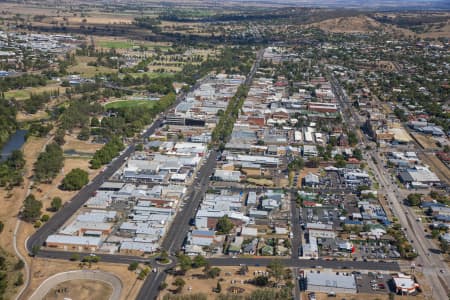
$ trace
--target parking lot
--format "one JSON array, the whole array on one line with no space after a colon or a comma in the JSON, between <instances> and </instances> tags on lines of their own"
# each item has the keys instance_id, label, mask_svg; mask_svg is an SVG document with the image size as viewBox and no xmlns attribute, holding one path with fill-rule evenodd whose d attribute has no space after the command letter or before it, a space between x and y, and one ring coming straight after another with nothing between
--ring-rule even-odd
<instances>
[{"instance_id":1,"label":"parking lot","mask_svg":"<svg viewBox=\"0 0 450 300\"><path fill-rule=\"evenodd\" d=\"M389 293L393 291L391 280L391 276L386 274L376 273L369 272L368 274L361 274L356 272L355 276L357 284L357 288L359 293L371 293L369 294L377 293L384 294Z\"/></svg>"}]
</instances>

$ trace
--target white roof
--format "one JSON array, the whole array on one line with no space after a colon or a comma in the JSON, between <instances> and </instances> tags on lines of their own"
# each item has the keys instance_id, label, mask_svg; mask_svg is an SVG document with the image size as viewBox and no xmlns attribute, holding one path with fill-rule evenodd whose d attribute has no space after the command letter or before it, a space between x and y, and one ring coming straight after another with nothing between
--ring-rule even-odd
<instances>
[{"instance_id":1,"label":"white roof","mask_svg":"<svg viewBox=\"0 0 450 300\"><path fill-rule=\"evenodd\" d=\"M50 235L45 242L50 243L66 244L71 245L92 246L98 246L101 244L101 240L99 237L77 236L54 234L56 235Z\"/></svg>"},{"instance_id":2,"label":"white roof","mask_svg":"<svg viewBox=\"0 0 450 300\"><path fill-rule=\"evenodd\" d=\"M404 289L411 289L416 287L416 283L414 281L410 276L400 273L396 276L393 276L394 284L395 282L396 287Z\"/></svg>"},{"instance_id":3,"label":"white roof","mask_svg":"<svg viewBox=\"0 0 450 300\"><path fill-rule=\"evenodd\" d=\"M308 285L319 286L339 288L350 289L356 289L356 282L353 273L347 276L342 274L337 275L336 273L326 272L313 272L309 273L305 273L308 280Z\"/></svg>"}]
</instances>

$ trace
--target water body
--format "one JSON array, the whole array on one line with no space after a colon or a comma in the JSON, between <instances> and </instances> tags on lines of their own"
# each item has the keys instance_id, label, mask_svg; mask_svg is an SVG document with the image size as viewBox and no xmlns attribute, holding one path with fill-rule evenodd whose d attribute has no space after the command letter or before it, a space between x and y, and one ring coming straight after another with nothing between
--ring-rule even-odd
<instances>
[{"instance_id":1,"label":"water body","mask_svg":"<svg viewBox=\"0 0 450 300\"><path fill-rule=\"evenodd\" d=\"M25 142L25 135L27 134L27 130L17 130L10 138L1 150L1 154L0 161L3 161L7 159L11 154L14 150L20 150L23 145Z\"/></svg>"}]
</instances>

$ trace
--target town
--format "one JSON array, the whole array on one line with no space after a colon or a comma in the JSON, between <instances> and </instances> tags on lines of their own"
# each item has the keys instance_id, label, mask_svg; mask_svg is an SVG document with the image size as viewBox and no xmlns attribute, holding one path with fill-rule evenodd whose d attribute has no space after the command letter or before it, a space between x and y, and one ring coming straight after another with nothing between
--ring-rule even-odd
<instances>
[{"instance_id":1,"label":"town","mask_svg":"<svg viewBox=\"0 0 450 300\"><path fill-rule=\"evenodd\" d=\"M247 10L248 25L230 11L228 15L192 16L183 10L138 17L118 13L116 22L102 23L113 15L85 4L84 9L56 10L47 15L40 5L26 7L41 14L28 14L29 24L15 12L20 4L4 5L5 15L0 33L0 80L2 111L0 181L6 211L0 216L2 236L10 242L0 247L11 256L3 268L9 278L1 292L9 299L71 299L89 292L80 299L204 299L274 299L447 299L450 292L450 127L449 76L450 36L420 36L421 31L431 30L441 21L449 22L447 12L417 16L410 12L408 21L427 25L421 29L398 22L394 12L338 17L338 25L332 24L333 18L298 25L265 23L261 17L294 16L298 11L284 12L270 7L262 12ZM369 29L346 29L345 22L370 22ZM147 29L151 34L145 41L137 38ZM140 7L144 11L154 8L148 2ZM206 36L224 41L208 43ZM134 7L122 3L125 10L134 11ZM196 38L186 43L185 35Z\"/></svg>"}]
</instances>

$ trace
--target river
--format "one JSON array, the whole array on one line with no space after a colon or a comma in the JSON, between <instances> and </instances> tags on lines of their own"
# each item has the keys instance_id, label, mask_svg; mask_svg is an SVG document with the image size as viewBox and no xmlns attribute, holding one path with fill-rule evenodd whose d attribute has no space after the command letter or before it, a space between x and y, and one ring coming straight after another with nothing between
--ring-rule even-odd
<instances>
[{"instance_id":1,"label":"river","mask_svg":"<svg viewBox=\"0 0 450 300\"><path fill-rule=\"evenodd\" d=\"M18 150L22 147L25 142L25 135L27 134L27 130L17 130L10 138L6 143L1 150L1 154L0 161L3 161L9 157L14 150Z\"/></svg>"}]
</instances>

